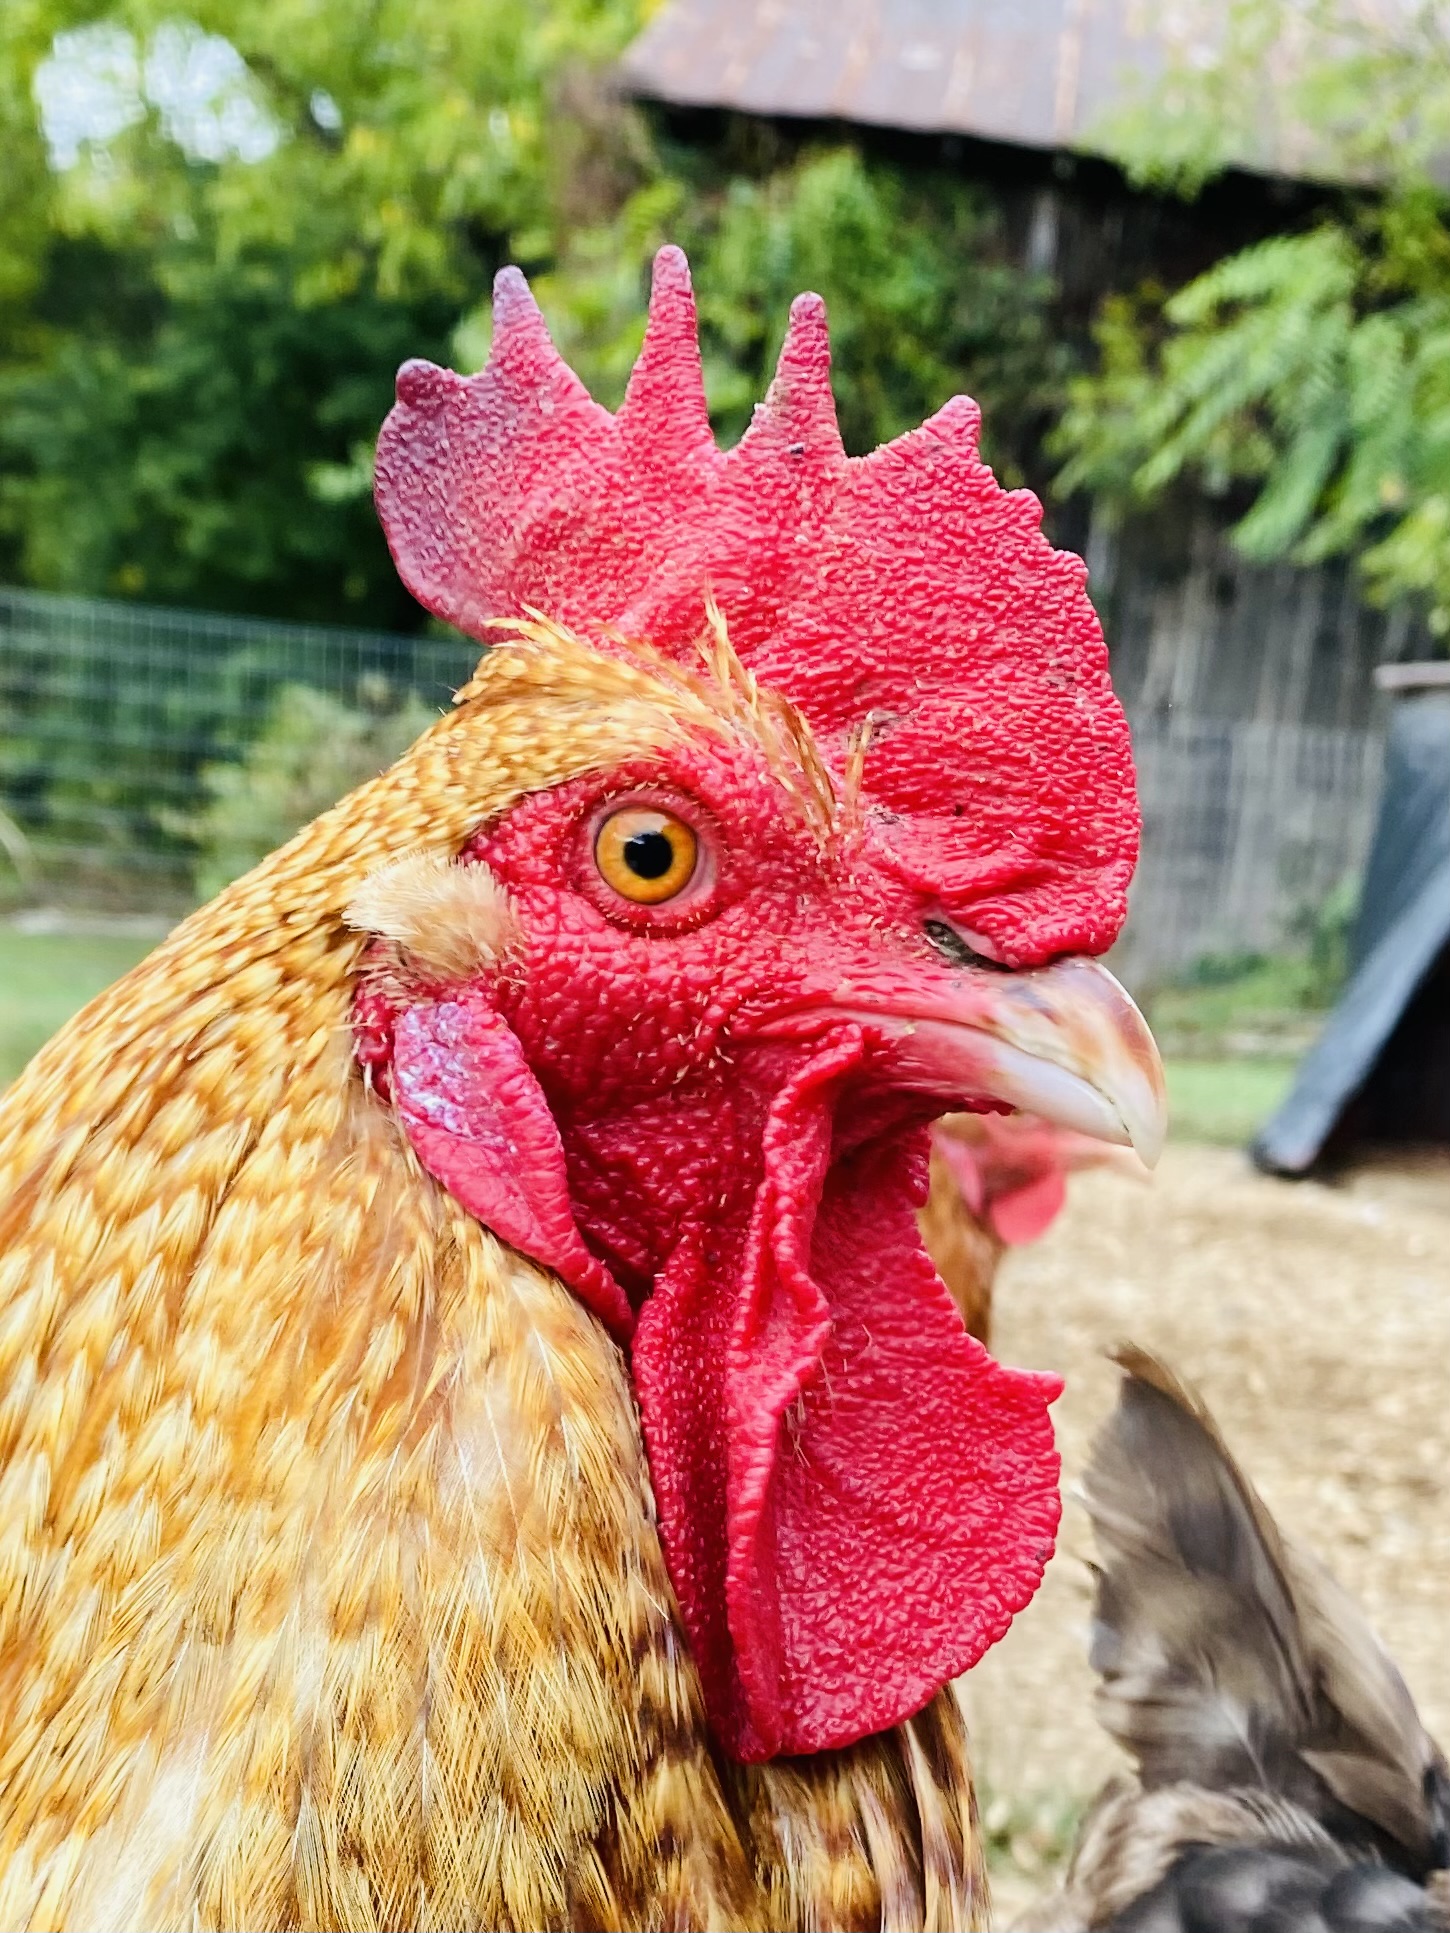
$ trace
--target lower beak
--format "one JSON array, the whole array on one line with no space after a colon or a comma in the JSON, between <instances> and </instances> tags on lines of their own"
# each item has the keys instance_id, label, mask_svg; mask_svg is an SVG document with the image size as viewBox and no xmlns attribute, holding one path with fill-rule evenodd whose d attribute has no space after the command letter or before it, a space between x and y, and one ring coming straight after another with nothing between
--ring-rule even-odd
<instances>
[{"instance_id":1,"label":"lower beak","mask_svg":"<svg viewBox=\"0 0 1450 1933\"><path fill-rule=\"evenodd\" d=\"M1167 1114L1162 1064L1148 1027L1128 994L1107 970L1092 960L1070 957L1043 968L1015 971L967 968L951 976L951 987L927 999L903 1000L885 993L879 1006L859 980L831 1003L867 1025L880 1042L890 1083L939 1096L946 1107L993 1100L1110 1143L1132 1146L1147 1166L1156 1163L1166 1136Z\"/></svg>"}]
</instances>

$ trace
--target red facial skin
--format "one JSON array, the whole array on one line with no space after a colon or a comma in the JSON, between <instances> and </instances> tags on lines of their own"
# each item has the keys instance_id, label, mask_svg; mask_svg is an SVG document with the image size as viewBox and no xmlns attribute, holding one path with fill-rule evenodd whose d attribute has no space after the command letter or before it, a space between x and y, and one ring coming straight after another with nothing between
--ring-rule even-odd
<instances>
[{"instance_id":1,"label":"red facial skin","mask_svg":"<svg viewBox=\"0 0 1450 1933\"><path fill-rule=\"evenodd\" d=\"M589 1254L566 1255L557 1232L523 1237L474 1189L479 1162L456 1136L442 1156L415 1117L403 1116L422 1159L476 1214L561 1273L622 1334L629 1319L614 1282L638 1316L631 1355L668 1561L715 1727L727 1750L750 1759L839 1745L906 1716L992 1644L1036 1588L1056 1530L1057 1466L1046 1410L1055 1382L1001 1369L969 1337L921 1247L913 1216L926 1191L928 1120L964 1098L893 1090L886 1033L819 1007L845 984L892 966L908 981L950 977L924 926L933 903L895 875L870 829L826 845L752 751L693 742L649 763L533 795L476 836L463 855L486 862L511 896L527 945L522 965L467 990L439 989L452 1017L406 1068L409 1093L449 1091L438 1120L478 1081L458 1060L475 1053L480 1069L503 1032L541 1094L561 1143L569 1209ZM659 906L631 904L601 878L592 852L600 818L624 803L661 807L690 824L701 846L694 882ZM386 1061L393 1031L435 1024L381 1013L365 995L363 1057ZM587 1274L602 1261L611 1278L601 1290ZM490 1163L504 1141L485 1123Z\"/></svg>"},{"instance_id":2,"label":"red facial skin","mask_svg":"<svg viewBox=\"0 0 1450 1933\"><path fill-rule=\"evenodd\" d=\"M942 965L923 928L924 902L857 851L824 854L777 787L746 767L692 748L658 766L582 781L528 799L468 847L506 885L528 937L528 973L498 990L498 1005L520 1042L563 1136L576 1219L638 1303L690 1224L719 1222L723 1195L748 1200L758 1173L763 1119L786 1071L805 1048L750 1038L758 1021L827 994L855 968L879 964L883 940L906 959ZM659 906L634 905L610 889L594 868L591 835L601 811L636 801L662 807L693 825L715 882ZM802 1024L806 1039L855 1031L847 1022L813 1017ZM898 1102L901 1117L927 1122L941 1107L912 1095Z\"/></svg>"}]
</instances>

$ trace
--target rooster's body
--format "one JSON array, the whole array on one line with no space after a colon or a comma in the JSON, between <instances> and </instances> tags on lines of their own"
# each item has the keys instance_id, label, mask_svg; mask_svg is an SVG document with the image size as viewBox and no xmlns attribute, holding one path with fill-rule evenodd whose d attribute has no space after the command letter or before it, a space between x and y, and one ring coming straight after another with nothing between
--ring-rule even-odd
<instances>
[{"instance_id":1,"label":"rooster's body","mask_svg":"<svg viewBox=\"0 0 1450 1933\"><path fill-rule=\"evenodd\" d=\"M895 713L852 737L856 672L793 707L745 667L759 595L680 537L662 564L669 523L616 447L640 428L725 487L730 461L676 433L689 287L667 254L650 342L618 420L587 402L506 280L493 362L476 384L414 370L379 454L380 502L408 582L455 622L510 616L511 633L414 749L202 911L48 1046L3 1099L0 1157L0 1926L36 1928L869 1927L976 1925L983 1899L964 1731L949 1682L1002 1632L1039 1580L1058 1514L1046 1380L999 1368L967 1335L917 1238L929 1120L948 1106L1015 1101L1115 1136L1158 1134L1157 1063L1136 1014L1098 968L1054 957L1113 937L1135 836L1125 741L1080 580L941 431L942 490L971 489L1009 528L1010 587L1036 570L1082 635L971 646L1038 695L1000 731L1078 750L1077 815L1040 807L1040 771L997 779L1019 857L946 807L939 844L916 837L914 764L892 766L926 686L907 669ZM806 449L841 501L868 473L822 446L820 382L805 406L801 324L755 442L754 496ZM798 610L824 609L831 574L800 562L801 505L776 492ZM910 465L885 474L903 530L935 527ZM777 641L798 627L784 576L764 621ZM652 613L621 584L667 584Z\"/></svg>"}]
</instances>

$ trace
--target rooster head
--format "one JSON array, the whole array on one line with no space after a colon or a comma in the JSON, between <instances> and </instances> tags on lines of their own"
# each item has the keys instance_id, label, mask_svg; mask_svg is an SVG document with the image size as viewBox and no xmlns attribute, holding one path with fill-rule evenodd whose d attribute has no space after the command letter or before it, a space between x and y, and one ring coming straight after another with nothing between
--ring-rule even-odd
<instances>
[{"instance_id":1,"label":"rooster head","mask_svg":"<svg viewBox=\"0 0 1450 1933\"><path fill-rule=\"evenodd\" d=\"M468 832L400 853L361 882L348 916L368 936L354 1007L358 1059L425 1170L498 1237L559 1275L628 1349L670 1573L719 1740L746 1760L839 1746L899 1721L976 1660L1035 1591L1057 1527L1057 1464L1047 1410L1056 1381L999 1367L967 1333L917 1234L932 1120L948 1109L1018 1108L1153 1156L1162 1137L1162 1070L1128 996L1090 958L1117 935L1138 839L1129 745L1080 561L1049 548L1031 495L1002 492L977 454L975 406L959 398L923 427L859 461L845 456L836 427L822 304L799 299L772 390L737 448L719 452L708 426L686 264L669 249L659 258L646 343L617 416L596 405L556 354L521 276L500 277L490 364L475 378L408 364L378 448L378 506L403 579L429 610L494 644L415 771L455 792L478 771Z\"/></svg>"}]
</instances>

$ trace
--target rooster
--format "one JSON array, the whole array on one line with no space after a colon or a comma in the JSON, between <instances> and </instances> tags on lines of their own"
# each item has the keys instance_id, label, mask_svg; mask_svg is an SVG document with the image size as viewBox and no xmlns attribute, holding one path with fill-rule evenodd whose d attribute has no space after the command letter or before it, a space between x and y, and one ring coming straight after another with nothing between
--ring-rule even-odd
<instances>
[{"instance_id":1,"label":"rooster","mask_svg":"<svg viewBox=\"0 0 1450 1933\"><path fill-rule=\"evenodd\" d=\"M1094 1450L1083 1488L1100 1553L1092 1651L1103 1723L1136 1760L1137 1777L1111 1780L1086 1819L1063 1891L1016 1923L1023 1933L1332 1933L1446 1933L1450 1914L1450 1768L1424 1729L1400 1674L1350 1599L1309 1553L1287 1542L1225 1447L1205 1407L1160 1361L1127 1348L1116 1357L1126 1372L1117 1407Z\"/></svg>"},{"instance_id":2,"label":"rooster","mask_svg":"<svg viewBox=\"0 0 1450 1933\"><path fill-rule=\"evenodd\" d=\"M1080 562L1047 546L1032 497L1001 492L976 453L976 409L964 399L873 457L847 459L835 426L822 304L798 300L771 393L732 452L710 436L684 257L658 260L646 340L618 415L597 407L558 356L520 275L500 276L490 363L476 378L407 364L377 451L377 504L404 582L433 613L492 644L453 708L404 755L200 911L44 1049L5 1097L0 1149L0 1926L173 1928L965 1927L986 1910L964 1728L951 1686L1031 1598L1052 1548L1059 1508L1048 1377L1001 1368L968 1335L918 1236L933 1116L1005 1104L1153 1153L1162 1135L1161 1069L1137 1010L1092 959L1118 932L1138 837L1129 748Z\"/></svg>"}]
</instances>

